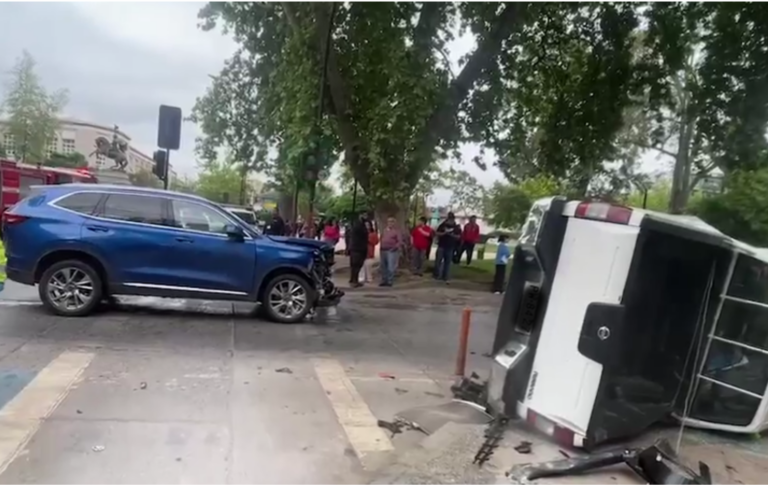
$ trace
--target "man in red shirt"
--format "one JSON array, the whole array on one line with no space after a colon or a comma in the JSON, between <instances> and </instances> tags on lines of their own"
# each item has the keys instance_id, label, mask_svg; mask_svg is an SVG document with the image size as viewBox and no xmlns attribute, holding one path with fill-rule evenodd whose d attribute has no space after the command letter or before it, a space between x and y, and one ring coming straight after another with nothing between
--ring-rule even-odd
<instances>
[{"instance_id":1,"label":"man in red shirt","mask_svg":"<svg viewBox=\"0 0 768 485\"><path fill-rule=\"evenodd\" d=\"M471 264L475 246L480 241L480 231L479 226L476 222L476 216L471 216L468 223L464 226L462 234L462 242L458 260L460 261L462 254L466 252L467 258L467 265Z\"/></svg>"},{"instance_id":2,"label":"man in red shirt","mask_svg":"<svg viewBox=\"0 0 768 485\"><path fill-rule=\"evenodd\" d=\"M412 230L413 266L413 273L419 276L423 276L423 272L429 246L434 236L434 232L432 228L427 225L427 220L425 217L421 217L418 221L416 227Z\"/></svg>"}]
</instances>

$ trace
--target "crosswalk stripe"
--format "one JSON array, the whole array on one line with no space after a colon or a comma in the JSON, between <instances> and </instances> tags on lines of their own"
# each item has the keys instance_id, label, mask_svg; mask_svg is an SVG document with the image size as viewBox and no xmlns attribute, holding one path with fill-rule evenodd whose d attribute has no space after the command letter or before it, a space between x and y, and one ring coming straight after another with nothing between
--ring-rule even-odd
<instances>
[{"instance_id":1,"label":"crosswalk stripe","mask_svg":"<svg viewBox=\"0 0 768 485\"><path fill-rule=\"evenodd\" d=\"M394 447L389 437L379 426L376 418L338 361L331 359L313 359L313 364L320 383L325 391L340 424L344 430L350 443L361 462L365 467L367 458L371 453L392 451Z\"/></svg>"},{"instance_id":2,"label":"crosswalk stripe","mask_svg":"<svg viewBox=\"0 0 768 485\"><path fill-rule=\"evenodd\" d=\"M42 423L56 408L67 395L94 357L93 353L77 352L63 352L36 375L33 380L0 410L0 474L2 474L24 448L38 430Z\"/></svg>"}]
</instances>

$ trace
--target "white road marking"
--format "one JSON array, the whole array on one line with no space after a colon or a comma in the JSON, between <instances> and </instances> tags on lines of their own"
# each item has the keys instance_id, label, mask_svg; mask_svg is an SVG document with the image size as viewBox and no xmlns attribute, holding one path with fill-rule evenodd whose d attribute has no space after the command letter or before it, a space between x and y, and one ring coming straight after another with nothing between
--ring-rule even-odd
<instances>
[{"instance_id":1,"label":"white road marking","mask_svg":"<svg viewBox=\"0 0 768 485\"><path fill-rule=\"evenodd\" d=\"M22 453L25 446L38 430L43 422L63 400L95 356L91 353L79 352L63 352L36 375L34 379L0 410L0 475L4 472L13 460Z\"/></svg>"},{"instance_id":2,"label":"white road marking","mask_svg":"<svg viewBox=\"0 0 768 485\"><path fill-rule=\"evenodd\" d=\"M10 300L0 300L0 306L37 306L42 304L41 302L37 301Z\"/></svg>"},{"instance_id":3,"label":"white road marking","mask_svg":"<svg viewBox=\"0 0 768 485\"><path fill-rule=\"evenodd\" d=\"M331 359L313 359L314 368L320 382L337 416L338 421L344 430L350 443L355 451L362 464L366 465L366 457L372 453L392 451L394 447L388 435L377 425L377 420L351 381L347 376L342 366L338 361Z\"/></svg>"}]
</instances>

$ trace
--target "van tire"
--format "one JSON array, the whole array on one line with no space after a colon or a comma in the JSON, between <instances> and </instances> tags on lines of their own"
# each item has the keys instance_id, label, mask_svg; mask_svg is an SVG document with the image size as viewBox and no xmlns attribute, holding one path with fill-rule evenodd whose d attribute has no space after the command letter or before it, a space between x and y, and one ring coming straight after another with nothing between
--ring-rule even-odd
<instances>
[{"instance_id":1,"label":"van tire","mask_svg":"<svg viewBox=\"0 0 768 485\"><path fill-rule=\"evenodd\" d=\"M298 323L304 320L307 315L312 309L315 303L315 291L306 279L294 274L286 273L274 276L267 284L264 290L259 311L270 320L277 323L289 324ZM300 311L288 315L278 310L279 303L273 303L274 299L275 293L283 293L287 291L294 292L293 297L295 298L301 295L305 303ZM272 301L270 298L271 294L273 297Z\"/></svg>"},{"instance_id":2,"label":"van tire","mask_svg":"<svg viewBox=\"0 0 768 485\"><path fill-rule=\"evenodd\" d=\"M57 315L68 317L83 317L92 314L102 301L103 293L103 282L98 272L90 264L75 259L57 262L46 269L39 280L38 289L40 299L46 309ZM90 280L90 293L87 300L82 305L75 308L66 308L56 303L53 298L52 280L56 274L65 274L68 272L83 275L85 279Z\"/></svg>"}]
</instances>

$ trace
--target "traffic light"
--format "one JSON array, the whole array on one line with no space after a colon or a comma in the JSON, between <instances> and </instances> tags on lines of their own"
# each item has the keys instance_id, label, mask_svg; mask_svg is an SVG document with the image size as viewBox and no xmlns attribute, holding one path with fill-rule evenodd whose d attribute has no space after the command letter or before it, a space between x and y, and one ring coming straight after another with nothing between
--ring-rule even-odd
<instances>
[{"instance_id":1,"label":"traffic light","mask_svg":"<svg viewBox=\"0 0 768 485\"><path fill-rule=\"evenodd\" d=\"M153 153L154 166L152 171L161 181L165 181L167 173L167 154L165 150L158 150Z\"/></svg>"}]
</instances>

